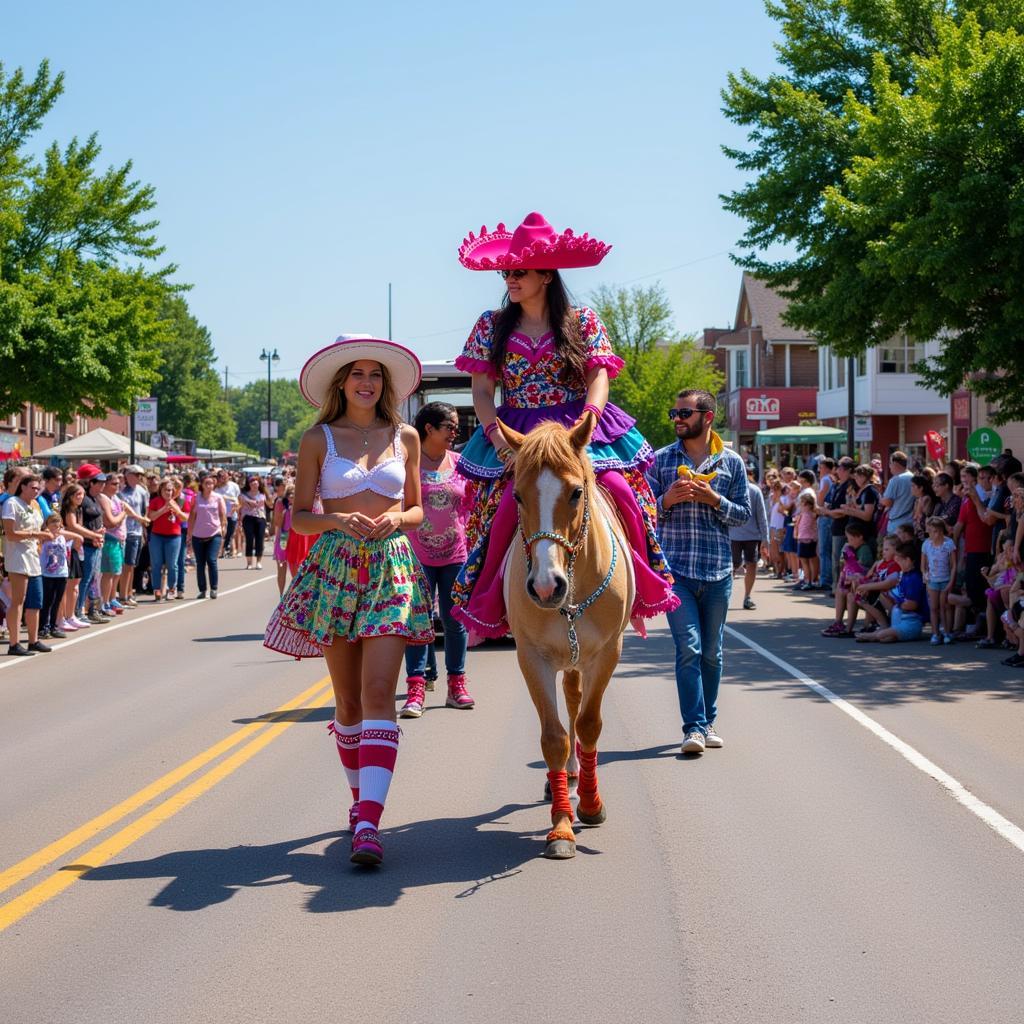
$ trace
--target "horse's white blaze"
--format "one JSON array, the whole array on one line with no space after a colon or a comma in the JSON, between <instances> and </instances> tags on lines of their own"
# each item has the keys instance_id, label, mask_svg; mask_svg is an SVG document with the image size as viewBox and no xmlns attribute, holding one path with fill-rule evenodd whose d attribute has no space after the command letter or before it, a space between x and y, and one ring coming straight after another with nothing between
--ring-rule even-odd
<instances>
[{"instance_id":1,"label":"horse's white blaze","mask_svg":"<svg viewBox=\"0 0 1024 1024\"><path fill-rule=\"evenodd\" d=\"M538 596L545 600L553 594L557 580L563 576L558 560L559 546L553 541L542 539L534 543L533 558L533 566L530 579ZM554 533L554 513L555 505L562 490L562 483L551 468L545 467L537 477L539 524L539 531Z\"/></svg>"}]
</instances>

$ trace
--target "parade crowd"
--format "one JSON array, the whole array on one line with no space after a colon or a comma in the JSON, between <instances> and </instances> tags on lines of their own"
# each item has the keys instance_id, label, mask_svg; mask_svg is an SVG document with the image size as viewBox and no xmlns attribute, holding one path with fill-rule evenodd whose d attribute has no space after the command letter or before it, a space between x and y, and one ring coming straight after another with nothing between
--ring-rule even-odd
<instances>
[{"instance_id":1,"label":"parade crowd","mask_svg":"<svg viewBox=\"0 0 1024 1024\"><path fill-rule=\"evenodd\" d=\"M773 579L789 582L796 593L816 591L834 605L834 621L821 632L824 637L869 642L927 641L934 646L971 642L982 649L1002 646L1011 652L1002 664L1024 668L1024 471L1012 450L1007 449L987 466L955 459L940 468L918 465L911 470L906 453L893 451L883 485L880 459L859 466L850 458L812 457L806 470L768 468L761 487L748 478L756 513L747 527L732 531L734 570L744 575L746 609L755 607L751 595L759 564Z\"/></svg>"},{"instance_id":2,"label":"parade crowd","mask_svg":"<svg viewBox=\"0 0 1024 1024\"><path fill-rule=\"evenodd\" d=\"M288 467L262 478L222 468L196 473L162 475L133 464L108 473L88 462L77 469L14 467L5 471L0 501L3 529L0 539L0 603L3 613L0 640L6 640L8 655L25 657L52 651L51 642L63 640L73 633L105 624L139 606L139 598L152 598L153 603L218 597L220 560L245 557L245 569L261 569L267 546L276 565L280 592L310 548L309 540L297 535L289 544L294 468Z\"/></svg>"}]
</instances>

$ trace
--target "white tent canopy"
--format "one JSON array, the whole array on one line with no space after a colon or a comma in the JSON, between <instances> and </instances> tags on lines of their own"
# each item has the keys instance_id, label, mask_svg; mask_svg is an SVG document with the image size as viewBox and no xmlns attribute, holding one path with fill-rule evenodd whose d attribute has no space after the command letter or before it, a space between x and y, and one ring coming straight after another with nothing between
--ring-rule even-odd
<instances>
[{"instance_id":1,"label":"white tent canopy","mask_svg":"<svg viewBox=\"0 0 1024 1024\"><path fill-rule=\"evenodd\" d=\"M60 458L71 461L92 459L115 460L131 457L131 443L129 438L103 428L97 428L49 449L34 454L33 458ZM135 458L149 460L162 460L167 456L164 451L136 441L135 446Z\"/></svg>"}]
</instances>

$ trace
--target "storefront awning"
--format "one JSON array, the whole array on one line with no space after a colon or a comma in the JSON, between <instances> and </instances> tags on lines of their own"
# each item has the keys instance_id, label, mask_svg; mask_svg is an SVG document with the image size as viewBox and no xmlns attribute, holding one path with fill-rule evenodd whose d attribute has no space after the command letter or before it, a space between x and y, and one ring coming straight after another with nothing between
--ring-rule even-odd
<instances>
[{"instance_id":1,"label":"storefront awning","mask_svg":"<svg viewBox=\"0 0 1024 1024\"><path fill-rule=\"evenodd\" d=\"M777 427L758 431L755 438L757 447L778 444L806 444L841 443L845 442L848 436L846 431L835 428L823 426L793 426L789 427Z\"/></svg>"}]
</instances>

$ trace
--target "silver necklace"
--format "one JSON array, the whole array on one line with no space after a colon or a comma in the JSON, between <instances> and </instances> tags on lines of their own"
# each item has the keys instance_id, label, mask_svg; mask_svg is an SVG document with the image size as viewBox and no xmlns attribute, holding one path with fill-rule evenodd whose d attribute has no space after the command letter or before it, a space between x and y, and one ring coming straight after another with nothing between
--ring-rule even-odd
<instances>
[{"instance_id":1,"label":"silver necklace","mask_svg":"<svg viewBox=\"0 0 1024 1024\"><path fill-rule=\"evenodd\" d=\"M358 432L362 436L363 448L364 453L369 450L369 435L377 426L376 422L369 428L362 428L350 422L340 425L350 427Z\"/></svg>"}]
</instances>

